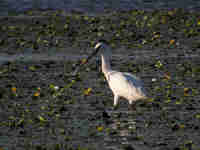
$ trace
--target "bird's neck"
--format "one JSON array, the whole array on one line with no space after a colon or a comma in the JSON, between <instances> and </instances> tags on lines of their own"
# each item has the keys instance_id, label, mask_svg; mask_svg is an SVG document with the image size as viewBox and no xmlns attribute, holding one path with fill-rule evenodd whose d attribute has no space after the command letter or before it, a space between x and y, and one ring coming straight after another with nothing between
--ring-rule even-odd
<instances>
[{"instance_id":1,"label":"bird's neck","mask_svg":"<svg viewBox=\"0 0 200 150\"><path fill-rule=\"evenodd\" d=\"M111 71L110 58L110 57L103 54L101 55L102 63L102 72L105 74L103 75L109 74L107 73Z\"/></svg>"}]
</instances>

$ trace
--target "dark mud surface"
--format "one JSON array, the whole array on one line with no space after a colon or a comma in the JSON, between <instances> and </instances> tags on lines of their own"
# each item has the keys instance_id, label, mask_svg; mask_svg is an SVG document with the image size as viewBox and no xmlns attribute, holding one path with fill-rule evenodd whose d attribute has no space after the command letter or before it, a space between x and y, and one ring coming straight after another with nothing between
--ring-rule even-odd
<instances>
[{"instance_id":1,"label":"dark mud surface","mask_svg":"<svg viewBox=\"0 0 200 150\"><path fill-rule=\"evenodd\" d=\"M61 150L65 149L76 150L100 150L104 149L113 150L196 150L200 149L200 97L199 93L200 73L200 51L199 14L185 12L181 9L168 12L138 12L134 16L134 12L117 14L92 18L78 14L62 17L58 15L30 17L1 17L0 60L0 148L7 150L13 149L20 150L24 149L37 150ZM81 69L78 76L74 77L69 75L75 68L92 50L94 42L101 38L108 40L113 49L112 67L117 70L134 73L143 80L151 98L136 102L136 111L128 110L128 102L121 98L118 110L111 110L113 103L113 96L100 70L98 57L93 59Z\"/></svg>"},{"instance_id":2,"label":"dark mud surface","mask_svg":"<svg viewBox=\"0 0 200 150\"><path fill-rule=\"evenodd\" d=\"M86 14L95 15L101 13L103 13L115 11L125 11L134 9L147 10L164 9L183 8L189 10L199 10L200 6L200 2L197 0L184 0L186 1L178 0L145 0L92 0L40 0L1 0L0 3L0 16L3 15L18 14L19 12L23 12L31 10L63 10L68 12L69 13L74 11L78 11Z\"/></svg>"}]
</instances>

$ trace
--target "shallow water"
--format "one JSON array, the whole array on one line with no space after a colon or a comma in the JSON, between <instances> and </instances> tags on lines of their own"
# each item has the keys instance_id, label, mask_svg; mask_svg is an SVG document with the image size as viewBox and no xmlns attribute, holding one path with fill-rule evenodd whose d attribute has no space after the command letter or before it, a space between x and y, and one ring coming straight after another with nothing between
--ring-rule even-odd
<instances>
[{"instance_id":1,"label":"shallow water","mask_svg":"<svg viewBox=\"0 0 200 150\"><path fill-rule=\"evenodd\" d=\"M171 1L167 0L160 0L156 1L150 0L118 0L117 2L114 0L108 0L110 1L104 0L105 1L98 0L92 1L94 0L56 0L52 1L46 0L6 0L8 1L2 0L4 1L0 1L1 15L8 15L8 12L22 12L33 9L36 10L49 10L47 9L53 10L57 9L58 10L64 10L68 12L74 11L78 11L90 14L102 13L106 10L120 10L141 9L147 10L158 9L164 9L179 8L192 9L196 9L200 8L200 1L190 0L185 1L179 0L175 0Z\"/></svg>"},{"instance_id":2,"label":"shallow water","mask_svg":"<svg viewBox=\"0 0 200 150\"><path fill-rule=\"evenodd\" d=\"M86 57L82 56L74 55L68 54L68 55L56 53L55 55L50 55L43 53L45 54L27 54L29 55L25 54L26 55L22 54L17 54L13 55L3 54L1 52L0 61L0 65L1 65L8 62L12 62L19 61L23 62L34 61L38 61L36 62L45 60L54 61L61 61L65 60L67 61L71 60L69 61L76 61L81 59Z\"/></svg>"},{"instance_id":3,"label":"shallow water","mask_svg":"<svg viewBox=\"0 0 200 150\"><path fill-rule=\"evenodd\" d=\"M31 62L50 61L78 61L89 56L89 53L88 55L72 54L68 53L64 52L66 53L23 53L10 55L6 53L0 53L0 65L2 65L8 62ZM153 52L146 50L141 51L139 50L137 51L136 51L130 55L124 55L116 54L112 55L114 61L115 60L119 60L123 62L123 60L127 61L128 60L141 60L141 57L146 60L152 59L152 57L156 58L157 57L161 58L159 59L165 58L172 59L174 58L175 60L178 56L178 54L174 53L170 53L166 56L167 55L163 55ZM199 56L196 54L184 54L183 56L179 56L179 60L180 58L193 59L198 59ZM96 56L92 56L97 60L99 60L99 57L97 57L98 55Z\"/></svg>"},{"instance_id":4,"label":"shallow water","mask_svg":"<svg viewBox=\"0 0 200 150\"><path fill-rule=\"evenodd\" d=\"M108 86L95 68L94 64L89 65L90 71L81 71L80 80L77 80L73 86L60 93L62 95L54 95L49 88L49 83L61 88L69 84L70 77L63 77L63 62L57 61L45 61L25 62L14 62L8 65L2 65L0 70L4 70L0 75L1 90L7 87L3 94L3 98L0 98L1 132L1 136L0 144L4 149L17 147L17 149L27 149L27 147L32 147L29 149L38 149L43 147L47 149L54 147L58 144L62 147L68 145L75 149L79 146L97 150L102 149L128 149L123 147L129 147L129 149L142 149L146 150L151 149L179 149L185 143L192 141L195 148L199 148L199 124L200 120L196 117L199 113L199 95L185 97L180 93L182 86L177 87L177 82L184 82L184 87L188 87L200 90L195 80L199 78L198 73L190 74L185 76L182 69L177 67L180 64L185 64L189 59L181 59L169 60L164 72L169 71L172 79L165 83L158 76L158 71L154 66L154 70L151 65L156 63L149 60L147 64L140 56L140 63L128 60L124 57L122 62L115 54L113 62L113 69L120 70L128 70L128 64L135 64L147 69L138 71L137 76L141 77L145 83L145 87L150 88L151 93L156 99L152 102L137 101L137 111L128 111L128 102L120 98L120 104L118 109L114 111L111 110L113 102L113 96ZM173 87L172 94L176 94L176 98L185 98L180 105L175 103L179 99L175 99L167 103L166 90L169 85ZM43 96L34 99L31 95L35 92L36 87L40 87ZM18 96L12 96L10 90L10 85L16 85ZM89 87L93 88L89 96L83 95L83 90ZM191 60L191 68L195 67L199 62L199 57L196 63ZM68 60L68 65L67 72L73 71L70 63ZM42 116L47 121L43 122L38 120L38 116ZM160 87L162 91L155 90L156 86ZM35 66L35 70L30 70L30 66ZM159 81L151 82L152 77ZM8 141L8 136L13 139ZM3 125L9 122L9 126ZM6 73L5 68L9 68ZM103 129L98 131L98 127ZM133 71L136 67L131 68Z\"/></svg>"},{"instance_id":5,"label":"shallow water","mask_svg":"<svg viewBox=\"0 0 200 150\"><path fill-rule=\"evenodd\" d=\"M45 50L41 44L38 50L25 47L18 48L9 41L8 45L2 45L0 56L0 118L0 148L6 149L14 149L18 150L27 149L37 150L42 149L94 149L99 150L106 149L110 150L135 149L140 149L145 150L154 149L158 150L169 149L177 150L182 149L200 149L199 141L200 107L199 95L200 71L199 47L193 49L193 39L189 38L185 39L185 41L182 36L176 39L183 41L173 47L156 46L146 45L140 48L135 47L131 48L113 49L112 68L123 72L130 72L136 75L142 79L149 93L154 98L147 101L138 101L136 104L136 111L128 111L128 102L122 98L119 102L119 108L112 112L113 99L113 95L100 71L94 61L81 68L77 77L71 77L70 74L74 69L74 62L86 57L92 51L86 43L85 50L81 43L79 49L74 46L70 48L70 44L65 44L61 48L48 46ZM22 37L27 38L25 32ZM172 37L164 36L167 39ZM14 37L19 37L17 33ZM3 32L3 35L8 33ZM91 88L90 92L87 91Z\"/></svg>"}]
</instances>

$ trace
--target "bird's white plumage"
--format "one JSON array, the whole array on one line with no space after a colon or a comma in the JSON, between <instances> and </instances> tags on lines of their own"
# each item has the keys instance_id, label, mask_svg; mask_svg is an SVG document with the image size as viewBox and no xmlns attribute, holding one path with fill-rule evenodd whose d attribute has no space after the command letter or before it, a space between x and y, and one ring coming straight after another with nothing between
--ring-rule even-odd
<instances>
[{"instance_id":1,"label":"bird's white plumage","mask_svg":"<svg viewBox=\"0 0 200 150\"><path fill-rule=\"evenodd\" d=\"M102 43L98 42L100 43L98 43L95 45L95 49L99 48L100 47Z\"/></svg>"},{"instance_id":2,"label":"bird's white plumage","mask_svg":"<svg viewBox=\"0 0 200 150\"><path fill-rule=\"evenodd\" d=\"M102 52L101 50L102 66L102 72L103 72L105 77L108 82L109 86L112 91L114 95L114 106L116 106L120 97L122 97L128 100L131 105L133 101L134 101L147 98L146 93L146 91L142 82L139 78L129 73L115 71L111 69L110 60L110 56L109 50L110 52L109 46L101 42L96 44L95 49L100 48L104 50Z\"/></svg>"},{"instance_id":3,"label":"bird's white plumage","mask_svg":"<svg viewBox=\"0 0 200 150\"><path fill-rule=\"evenodd\" d=\"M143 84L140 79L136 77L129 73L125 73L114 71L112 71L108 73L107 78L106 76L109 86L114 94L115 95L119 95L117 96L125 98L129 100L129 103L132 103L132 101L137 101L135 100L143 98L147 95L145 95L146 92L144 88L143 89Z\"/></svg>"}]
</instances>

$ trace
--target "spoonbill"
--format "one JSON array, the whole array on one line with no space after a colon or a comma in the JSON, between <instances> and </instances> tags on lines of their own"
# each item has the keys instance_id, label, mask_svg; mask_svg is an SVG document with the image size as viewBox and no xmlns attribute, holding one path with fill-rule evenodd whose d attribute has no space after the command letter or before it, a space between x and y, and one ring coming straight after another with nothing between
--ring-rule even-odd
<instances>
[{"instance_id":1,"label":"spoonbill","mask_svg":"<svg viewBox=\"0 0 200 150\"><path fill-rule=\"evenodd\" d=\"M137 77L136 76L131 74L132 73L122 72L116 71L111 69L111 63L110 65L111 55L111 49L108 45L106 41L102 40L95 45L93 53L87 58L90 58L98 53L99 50L101 54L101 59L102 63L101 65L102 71L109 85L109 86L113 93L114 97L114 109L116 109L118 105L118 101L120 97L127 99L131 107L128 108L136 109L135 108L135 101L139 100L140 99L147 99L147 93L144 87L144 85L142 81ZM134 106L133 104L134 101Z\"/></svg>"}]
</instances>

